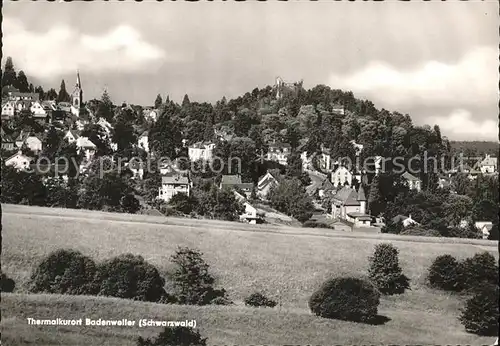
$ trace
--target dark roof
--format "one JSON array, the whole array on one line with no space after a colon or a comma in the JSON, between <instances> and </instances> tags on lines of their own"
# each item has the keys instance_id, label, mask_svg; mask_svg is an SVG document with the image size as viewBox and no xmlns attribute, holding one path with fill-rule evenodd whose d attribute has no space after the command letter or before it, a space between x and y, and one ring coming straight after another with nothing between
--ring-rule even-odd
<instances>
[{"instance_id":1,"label":"dark roof","mask_svg":"<svg viewBox=\"0 0 500 346\"><path fill-rule=\"evenodd\" d=\"M355 206L360 205L359 201L357 199L357 192L353 189L348 186L345 186L340 190L338 192L333 198L341 202L345 205Z\"/></svg>"},{"instance_id":2,"label":"dark roof","mask_svg":"<svg viewBox=\"0 0 500 346\"><path fill-rule=\"evenodd\" d=\"M359 201L365 201L367 200L365 194L364 189L362 185L360 185L358 190L358 194L357 199Z\"/></svg>"},{"instance_id":3,"label":"dark roof","mask_svg":"<svg viewBox=\"0 0 500 346\"><path fill-rule=\"evenodd\" d=\"M162 176L162 184L181 185L185 185L189 184L189 179L187 176L173 175L168 175L166 176Z\"/></svg>"},{"instance_id":4,"label":"dark roof","mask_svg":"<svg viewBox=\"0 0 500 346\"><path fill-rule=\"evenodd\" d=\"M363 213L357 212L350 212L352 213L347 213L347 215L360 220L365 221L371 221L372 219L373 218L369 215Z\"/></svg>"},{"instance_id":5,"label":"dark roof","mask_svg":"<svg viewBox=\"0 0 500 346\"><path fill-rule=\"evenodd\" d=\"M221 184L222 185L235 185L240 184L242 183L240 175L222 175Z\"/></svg>"},{"instance_id":6,"label":"dark roof","mask_svg":"<svg viewBox=\"0 0 500 346\"><path fill-rule=\"evenodd\" d=\"M242 183L238 184L235 184L235 186L243 190L252 190L254 185L252 184L254 183Z\"/></svg>"},{"instance_id":7,"label":"dark roof","mask_svg":"<svg viewBox=\"0 0 500 346\"><path fill-rule=\"evenodd\" d=\"M328 178L327 178L322 182L321 186L321 190L322 189L327 191L335 189L334 188L333 184L332 184Z\"/></svg>"}]
</instances>

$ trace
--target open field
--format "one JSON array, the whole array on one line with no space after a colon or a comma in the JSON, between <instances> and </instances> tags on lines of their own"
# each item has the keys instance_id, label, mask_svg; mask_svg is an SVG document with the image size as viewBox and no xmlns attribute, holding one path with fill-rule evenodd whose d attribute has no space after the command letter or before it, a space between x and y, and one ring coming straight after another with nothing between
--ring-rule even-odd
<instances>
[{"instance_id":1,"label":"open field","mask_svg":"<svg viewBox=\"0 0 500 346\"><path fill-rule=\"evenodd\" d=\"M463 301L454 296L425 288L426 270L436 256L447 253L463 258L485 250L497 256L497 242L480 240L423 238L380 234L346 233L341 231L244 224L98 212L2 205L3 241L2 270L15 279L18 286L17 294L2 295L2 339L12 341L6 345L28 344L93 345L133 345L134 336L153 331L113 328L87 329L83 332L76 327L33 327L26 324L25 317L44 318L50 317L73 318L88 316L104 318L123 318L196 319L203 334L209 337L209 344L361 344L470 344L475 345L492 344L491 338L480 338L465 332L457 319ZM32 269L43 256L58 248L75 248L98 261L127 252L141 255L156 266L167 277L172 268L169 259L178 245L196 247L202 251L220 286L225 288L237 305L232 307L188 307L163 305L104 298L36 295L25 295L27 281ZM411 278L412 290L400 296L382 298L380 313L390 319L385 325L375 326L320 319L310 314L307 305L308 297L326 278L343 274L365 275L374 245L387 240L399 248L402 269ZM282 302L283 309L253 309L242 306L242 299L257 289Z\"/></svg>"}]
</instances>

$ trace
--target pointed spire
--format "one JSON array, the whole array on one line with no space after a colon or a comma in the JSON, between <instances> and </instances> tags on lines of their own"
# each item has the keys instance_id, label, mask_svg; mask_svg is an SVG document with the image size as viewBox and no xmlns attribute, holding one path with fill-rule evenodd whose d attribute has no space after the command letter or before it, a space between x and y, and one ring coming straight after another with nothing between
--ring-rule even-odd
<instances>
[{"instance_id":1,"label":"pointed spire","mask_svg":"<svg viewBox=\"0 0 500 346\"><path fill-rule=\"evenodd\" d=\"M357 199L359 201L366 201L366 198L364 190L362 184L361 183L358 190L358 194Z\"/></svg>"},{"instance_id":2,"label":"pointed spire","mask_svg":"<svg viewBox=\"0 0 500 346\"><path fill-rule=\"evenodd\" d=\"M79 70L77 70L77 77L76 86L80 88L81 88L81 82L79 72Z\"/></svg>"}]
</instances>

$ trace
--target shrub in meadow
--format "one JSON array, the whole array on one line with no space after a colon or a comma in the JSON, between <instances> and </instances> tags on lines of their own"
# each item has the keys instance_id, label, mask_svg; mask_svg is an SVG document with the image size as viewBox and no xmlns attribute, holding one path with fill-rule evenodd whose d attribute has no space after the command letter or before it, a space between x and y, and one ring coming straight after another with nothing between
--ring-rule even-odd
<instances>
[{"instance_id":1,"label":"shrub in meadow","mask_svg":"<svg viewBox=\"0 0 500 346\"><path fill-rule=\"evenodd\" d=\"M410 279L402 273L402 270L399 265L398 253L398 249L388 242L384 244L378 244L375 248L374 254L369 258L370 264L369 271L369 277L381 293L387 295L400 294L411 287L409 286Z\"/></svg>"},{"instance_id":2,"label":"shrub in meadow","mask_svg":"<svg viewBox=\"0 0 500 346\"><path fill-rule=\"evenodd\" d=\"M51 253L43 259L33 272L31 276L29 290L34 293L44 292L51 293L79 295L86 294L94 294L93 279L96 269L95 262L89 257L85 256L78 251L61 249Z\"/></svg>"},{"instance_id":3,"label":"shrub in meadow","mask_svg":"<svg viewBox=\"0 0 500 346\"><path fill-rule=\"evenodd\" d=\"M145 339L139 337L137 341L137 346L206 346L206 338L202 338L199 332L187 327L167 327L154 339L149 338Z\"/></svg>"},{"instance_id":4,"label":"shrub in meadow","mask_svg":"<svg viewBox=\"0 0 500 346\"><path fill-rule=\"evenodd\" d=\"M493 255L486 251L484 252L475 254L473 257L465 259L461 264L461 270L463 285L467 291L473 291L482 286L488 284L493 285L497 285L499 280L498 265Z\"/></svg>"},{"instance_id":5,"label":"shrub in meadow","mask_svg":"<svg viewBox=\"0 0 500 346\"><path fill-rule=\"evenodd\" d=\"M275 307L277 304L277 302L268 298L261 293L260 292L256 292L247 297L244 301L246 306L261 307Z\"/></svg>"},{"instance_id":6,"label":"shrub in meadow","mask_svg":"<svg viewBox=\"0 0 500 346\"><path fill-rule=\"evenodd\" d=\"M317 291L312 294L309 301L309 306L312 312L319 316L327 318L359 322L369 322L373 320L377 317L378 307L380 300L380 293L376 287L369 281L357 278L347 277L341 277L326 281Z\"/></svg>"},{"instance_id":7,"label":"shrub in meadow","mask_svg":"<svg viewBox=\"0 0 500 346\"><path fill-rule=\"evenodd\" d=\"M180 304L195 305L203 305L212 304L218 302L222 302L229 303L226 297L226 293L224 289L214 289L215 278L209 272L209 265L203 260L202 255L199 251L185 247L180 247L172 257L172 261L176 264L177 268L171 277L174 289L174 294L177 300Z\"/></svg>"},{"instance_id":8,"label":"shrub in meadow","mask_svg":"<svg viewBox=\"0 0 500 346\"><path fill-rule=\"evenodd\" d=\"M165 298L166 294L164 289L165 281L161 276L157 268L147 262L140 256L135 256L131 254L124 254L101 263L97 268L94 282L97 289L97 295L109 296L144 301L158 302Z\"/></svg>"},{"instance_id":9,"label":"shrub in meadow","mask_svg":"<svg viewBox=\"0 0 500 346\"><path fill-rule=\"evenodd\" d=\"M427 276L427 283L432 287L447 291L453 291L457 292L462 290L463 286L462 281L461 268L460 262L456 260L453 256L447 254L445 255L437 256L429 268Z\"/></svg>"},{"instance_id":10,"label":"shrub in meadow","mask_svg":"<svg viewBox=\"0 0 500 346\"><path fill-rule=\"evenodd\" d=\"M465 307L462 311L459 318L467 331L471 333L487 336L497 336L499 325L498 321L499 317L499 309L498 305L499 289L498 285L485 284L485 285L478 287L471 298L467 300Z\"/></svg>"},{"instance_id":11,"label":"shrub in meadow","mask_svg":"<svg viewBox=\"0 0 500 346\"><path fill-rule=\"evenodd\" d=\"M15 283L13 279L7 277L7 275L3 273L1 273L0 284L0 292L10 293L14 291L15 285Z\"/></svg>"}]
</instances>

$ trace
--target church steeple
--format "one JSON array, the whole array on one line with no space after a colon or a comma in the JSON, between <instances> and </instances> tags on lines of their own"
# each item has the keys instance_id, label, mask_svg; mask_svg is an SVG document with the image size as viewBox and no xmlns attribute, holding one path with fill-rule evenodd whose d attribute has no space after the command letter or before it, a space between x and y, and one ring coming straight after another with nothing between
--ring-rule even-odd
<instances>
[{"instance_id":1,"label":"church steeple","mask_svg":"<svg viewBox=\"0 0 500 346\"><path fill-rule=\"evenodd\" d=\"M77 70L77 75L76 88L80 88L81 90L81 83L80 79L79 70Z\"/></svg>"},{"instance_id":2,"label":"church steeple","mask_svg":"<svg viewBox=\"0 0 500 346\"><path fill-rule=\"evenodd\" d=\"M73 108L74 106L74 114L78 116L79 116L79 112L83 102L83 90L81 85L81 81L78 69L77 71L77 75L75 88L71 95L72 103Z\"/></svg>"}]
</instances>

